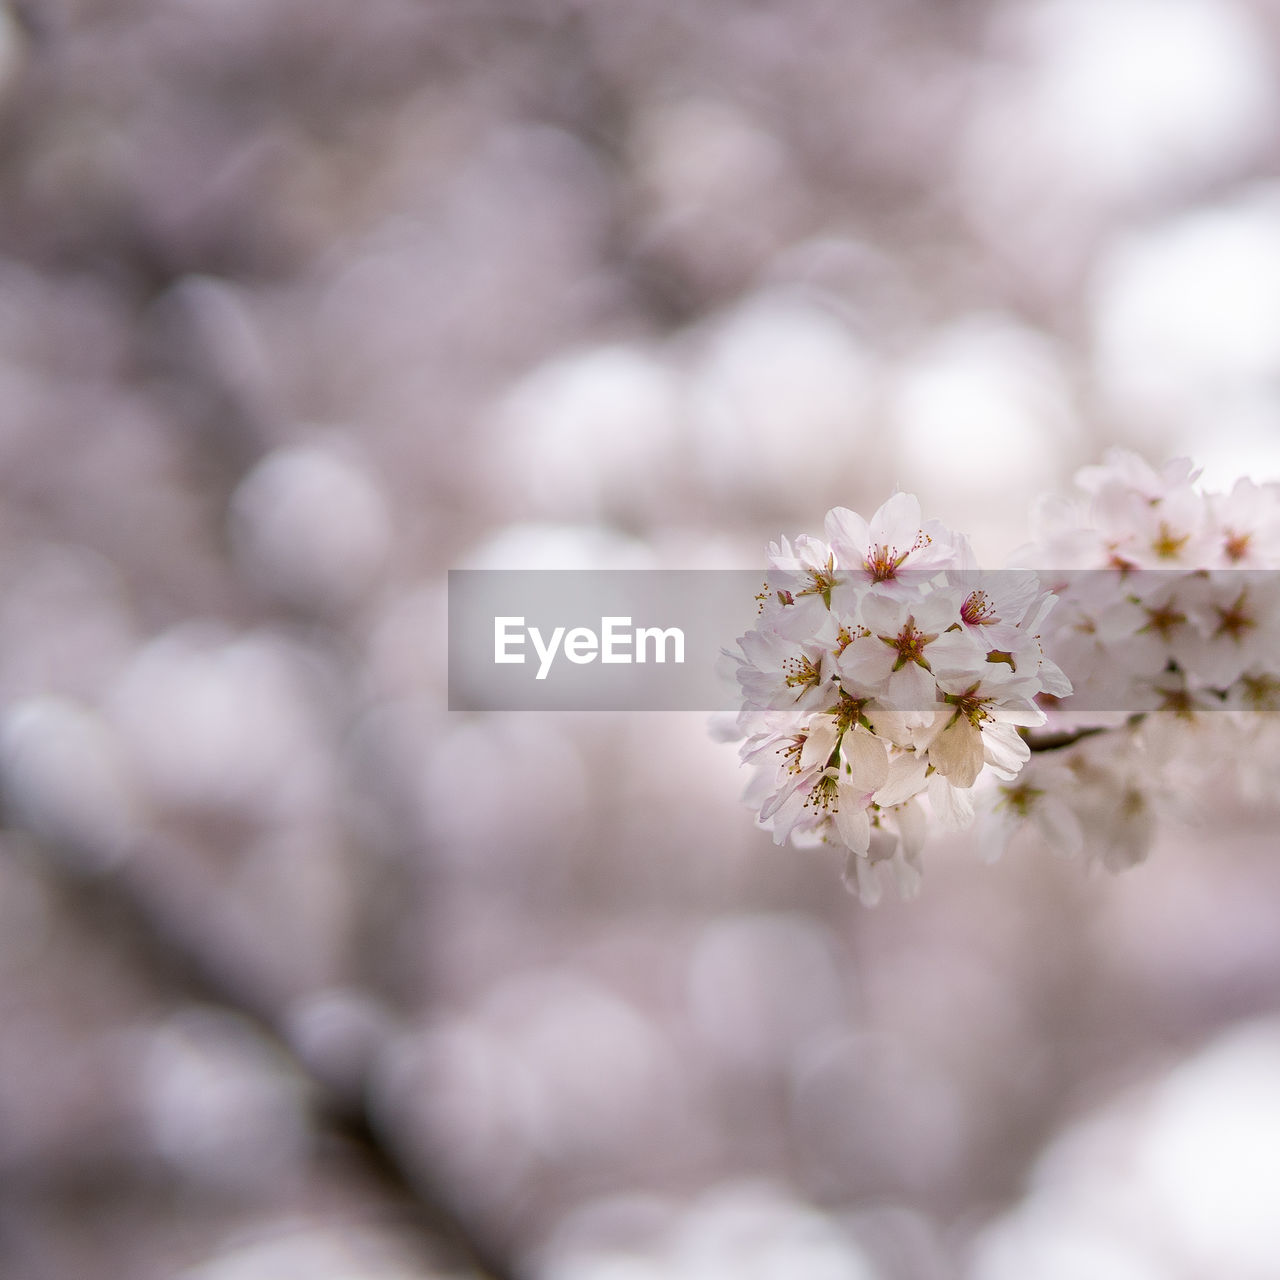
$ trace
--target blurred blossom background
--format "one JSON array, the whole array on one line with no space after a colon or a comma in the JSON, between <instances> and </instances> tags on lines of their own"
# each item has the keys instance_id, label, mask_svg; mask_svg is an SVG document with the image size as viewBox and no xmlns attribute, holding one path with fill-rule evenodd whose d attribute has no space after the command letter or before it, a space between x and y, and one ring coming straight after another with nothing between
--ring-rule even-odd
<instances>
[{"instance_id":1,"label":"blurred blossom background","mask_svg":"<svg viewBox=\"0 0 1280 1280\"><path fill-rule=\"evenodd\" d=\"M1202 798L1202 821L1164 824L1149 863L1112 880L1026 844L987 868L966 838L933 838L922 899L863 910L822 854L773 847L741 805L738 761L698 714L465 714L446 710L446 571L452 567L756 567L778 533L818 532L829 505L869 511L901 485L997 566L1026 536L1029 505L1114 444L1200 461L1211 484L1280 478L1280 15L1268 0L699 0L6 0L0 16L0 1273L18 1280L428 1280L488 1274L546 1280L1186 1280L1280 1275L1280 880L1272 807Z\"/></svg>"}]
</instances>

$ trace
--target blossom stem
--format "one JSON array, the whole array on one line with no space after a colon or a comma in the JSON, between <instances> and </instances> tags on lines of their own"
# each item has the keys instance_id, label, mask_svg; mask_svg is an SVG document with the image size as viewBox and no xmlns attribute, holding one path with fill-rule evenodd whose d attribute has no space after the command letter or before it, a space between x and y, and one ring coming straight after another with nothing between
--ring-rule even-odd
<instances>
[{"instance_id":1,"label":"blossom stem","mask_svg":"<svg viewBox=\"0 0 1280 1280\"><path fill-rule=\"evenodd\" d=\"M1104 726L1093 726L1077 730L1040 734L1024 731L1022 735L1032 753L1042 753L1064 749L1093 736L1112 731L1114 727ZM1125 723L1125 728L1134 728L1145 719L1145 713L1135 713Z\"/></svg>"}]
</instances>

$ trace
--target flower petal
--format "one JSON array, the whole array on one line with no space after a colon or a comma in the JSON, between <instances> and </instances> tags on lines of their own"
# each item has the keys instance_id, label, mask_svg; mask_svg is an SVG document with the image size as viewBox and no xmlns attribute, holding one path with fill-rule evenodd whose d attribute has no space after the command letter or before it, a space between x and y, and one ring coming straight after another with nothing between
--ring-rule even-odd
<instances>
[{"instance_id":1,"label":"flower petal","mask_svg":"<svg viewBox=\"0 0 1280 1280\"><path fill-rule=\"evenodd\" d=\"M865 855L851 851L847 859L843 878L846 889L857 895L863 905L870 907L877 905L882 895L882 886L880 878Z\"/></svg>"},{"instance_id":2,"label":"flower petal","mask_svg":"<svg viewBox=\"0 0 1280 1280\"><path fill-rule=\"evenodd\" d=\"M931 709L936 700L936 684L931 674L915 662L909 662L890 675L885 699L892 706L903 711L919 711Z\"/></svg>"},{"instance_id":3,"label":"flower petal","mask_svg":"<svg viewBox=\"0 0 1280 1280\"><path fill-rule=\"evenodd\" d=\"M890 761L887 781L872 797L884 809L900 804L919 793L925 787L927 775L927 760L921 755L913 752L898 754Z\"/></svg>"},{"instance_id":4,"label":"flower petal","mask_svg":"<svg viewBox=\"0 0 1280 1280\"><path fill-rule=\"evenodd\" d=\"M934 774L928 782L928 793L931 807L943 826L951 830L964 830L971 824L974 816L972 790L956 788L942 774Z\"/></svg>"},{"instance_id":5,"label":"flower petal","mask_svg":"<svg viewBox=\"0 0 1280 1280\"><path fill-rule=\"evenodd\" d=\"M827 761L835 748L839 736L835 720L832 716L816 716L810 721L807 734L801 753L799 762L802 770L825 767Z\"/></svg>"},{"instance_id":6,"label":"flower petal","mask_svg":"<svg viewBox=\"0 0 1280 1280\"><path fill-rule=\"evenodd\" d=\"M842 567L861 567L870 543L869 526L863 517L848 508L836 507L828 512L824 525L824 532L836 555L838 564Z\"/></svg>"},{"instance_id":7,"label":"flower petal","mask_svg":"<svg viewBox=\"0 0 1280 1280\"><path fill-rule=\"evenodd\" d=\"M866 853L870 839L870 823L863 796L854 793L853 789L841 786L839 790L838 804L835 814L835 825L842 841L850 849L858 853Z\"/></svg>"},{"instance_id":8,"label":"flower petal","mask_svg":"<svg viewBox=\"0 0 1280 1280\"><path fill-rule=\"evenodd\" d=\"M884 742L858 725L844 733L841 743L841 753L852 785L865 794L874 792L886 782L889 772L888 750Z\"/></svg>"},{"instance_id":9,"label":"flower petal","mask_svg":"<svg viewBox=\"0 0 1280 1280\"><path fill-rule=\"evenodd\" d=\"M933 740L928 752L930 764L956 787L971 788L982 769L984 761L983 735L964 715L956 715L943 731Z\"/></svg>"},{"instance_id":10,"label":"flower petal","mask_svg":"<svg viewBox=\"0 0 1280 1280\"><path fill-rule=\"evenodd\" d=\"M876 545L883 545L896 550L897 555L905 555L911 551L922 530L921 509L918 499L913 495L897 491L874 514L869 523L870 541Z\"/></svg>"}]
</instances>

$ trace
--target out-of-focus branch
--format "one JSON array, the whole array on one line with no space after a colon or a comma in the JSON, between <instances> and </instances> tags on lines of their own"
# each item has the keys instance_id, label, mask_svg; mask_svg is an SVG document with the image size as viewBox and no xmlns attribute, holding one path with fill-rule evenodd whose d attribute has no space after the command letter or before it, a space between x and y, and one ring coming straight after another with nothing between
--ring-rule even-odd
<instances>
[{"instance_id":1,"label":"out-of-focus branch","mask_svg":"<svg viewBox=\"0 0 1280 1280\"><path fill-rule=\"evenodd\" d=\"M127 937L136 963L180 990L184 996L222 1007L250 1020L310 1083L314 1122L357 1160L403 1222L417 1232L436 1257L447 1251L451 1262L467 1266L487 1280L516 1280L518 1273L501 1246L475 1225L455 1202L441 1178L406 1160L381 1128L359 1086L344 1088L318 1078L290 1043L281 1014L257 986L244 980L228 963L192 937L168 911L158 895L127 864L97 875L64 874L61 882L68 905L90 926L107 921L116 933Z\"/></svg>"},{"instance_id":2,"label":"out-of-focus branch","mask_svg":"<svg viewBox=\"0 0 1280 1280\"><path fill-rule=\"evenodd\" d=\"M1033 753L1041 753L1064 749L1088 738L1113 731L1119 726L1091 726L1075 730L1067 730L1050 733L1038 734L1034 732L1025 732L1024 739ZM1134 729L1146 719L1146 713L1142 712L1128 716L1123 727L1127 729Z\"/></svg>"},{"instance_id":3,"label":"out-of-focus branch","mask_svg":"<svg viewBox=\"0 0 1280 1280\"><path fill-rule=\"evenodd\" d=\"M1024 738L1032 753L1041 753L1064 749L1088 738L1109 731L1105 726L1096 726L1078 730L1041 734L1028 733Z\"/></svg>"}]
</instances>

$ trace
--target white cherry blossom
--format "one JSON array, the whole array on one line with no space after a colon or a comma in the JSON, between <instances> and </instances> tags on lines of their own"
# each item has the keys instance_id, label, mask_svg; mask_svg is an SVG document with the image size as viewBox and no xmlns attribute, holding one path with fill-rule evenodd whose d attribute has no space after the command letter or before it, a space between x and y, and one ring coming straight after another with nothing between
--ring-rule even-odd
<instances>
[{"instance_id":1,"label":"white cherry blossom","mask_svg":"<svg viewBox=\"0 0 1280 1280\"><path fill-rule=\"evenodd\" d=\"M1034 508L1035 541L1017 554L1018 570L982 570L964 537L922 516L915 497L897 492L868 519L842 507L827 513L823 537L771 543L756 627L741 637L734 655L742 704L737 720L743 762L753 771L746 798L777 842L844 850L846 885L868 904L891 886L906 897L918 890L929 829L965 830L979 815L983 855L997 854L1018 832L1031 831L1060 855L1079 853L1115 871L1143 859L1155 835L1157 814L1194 806L1192 779L1211 763L1231 775L1233 751L1244 760L1273 755L1280 737L1268 712L1280 711L1280 518L1280 485L1241 479L1226 494L1206 491L1188 459L1154 467L1135 455L1113 449L1101 464L1079 472L1075 494L1041 500Z\"/></svg>"},{"instance_id":2,"label":"white cherry blossom","mask_svg":"<svg viewBox=\"0 0 1280 1280\"><path fill-rule=\"evenodd\" d=\"M917 594L923 587L920 571L933 571L962 564L971 557L966 541L949 531L939 521L923 521L918 500L914 496L900 492L893 495L867 520L847 508L835 508L826 516L825 531L839 566L848 571L851 580L890 593Z\"/></svg>"},{"instance_id":3,"label":"white cherry blossom","mask_svg":"<svg viewBox=\"0 0 1280 1280\"><path fill-rule=\"evenodd\" d=\"M897 493L868 520L840 507L827 515L825 541L805 536L771 544L756 626L739 639L734 658L743 704L736 723L744 741L740 757L754 771L746 798L777 843L840 847L848 857L845 881L866 902L876 901L887 881L908 895L919 887L928 820L920 798L927 793L936 819L955 828L967 824L974 812L971 790L982 773L1013 779L1030 753L1018 731L1045 718L1033 700L1041 693L1064 696L1070 686L1044 650L1039 631L1052 602L1033 573L981 574L965 539L934 521L923 521L916 498Z\"/></svg>"}]
</instances>

